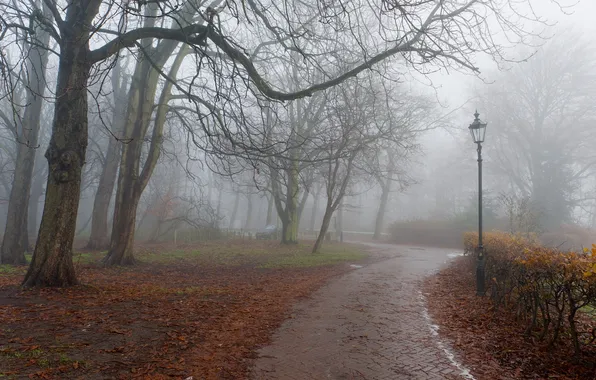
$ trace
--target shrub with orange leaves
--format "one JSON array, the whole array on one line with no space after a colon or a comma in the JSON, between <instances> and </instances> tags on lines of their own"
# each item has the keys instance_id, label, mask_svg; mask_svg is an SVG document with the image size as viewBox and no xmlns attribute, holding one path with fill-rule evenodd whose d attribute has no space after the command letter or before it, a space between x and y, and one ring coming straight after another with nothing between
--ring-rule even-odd
<instances>
[{"instance_id":1,"label":"shrub with orange leaves","mask_svg":"<svg viewBox=\"0 0 596 380\"><path fill-rule=\"evenodd\" d=\"M567 252L541 246L535 237L522 237L500 232L483 233L483 243L486 260L486 274L492 299L497 307L504 307L514 310L517 316L527 323L526 334L547 342L550 349L556 342L564 341L571 344L576 355L580 355L587 345L593 350L596 340L596 328L593 323L582 323L586 320L593 322L593 318L586 318L588 312L596 309L596 244L582 252ZM467 253L475 252L478 241L477 233L464 233L464 245Z\"/></svg>"}]
</instances>

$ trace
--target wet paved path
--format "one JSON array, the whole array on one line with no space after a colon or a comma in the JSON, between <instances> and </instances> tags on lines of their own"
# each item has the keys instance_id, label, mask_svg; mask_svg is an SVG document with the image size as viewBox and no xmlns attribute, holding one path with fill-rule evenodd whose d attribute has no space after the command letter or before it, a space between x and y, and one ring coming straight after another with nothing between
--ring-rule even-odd
<instances>
[{"instance_id":1,"label":"wet paved path","mask_svg":"<svg viewBox=\"0 0 596 380\"><path fill-rule=\"evenodd\" d=\"M445 264L454 251L430 248L416 248L404 246L369 244L371 252L389 258L354 271L332 281L296 306L292 318L285 322L274 336L272 344L260 350L252 375L253 380L270 379L347 379L387 380L414 379L471 379L450 352L433 334L419 286L424 276L435 271Z\"/></svg>"}]
</instances>

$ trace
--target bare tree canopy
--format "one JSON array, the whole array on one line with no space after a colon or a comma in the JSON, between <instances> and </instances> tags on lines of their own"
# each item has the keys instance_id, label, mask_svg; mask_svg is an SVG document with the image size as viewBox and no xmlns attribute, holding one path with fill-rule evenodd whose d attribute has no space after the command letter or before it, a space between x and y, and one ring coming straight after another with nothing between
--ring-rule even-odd
<instances>
[{"instance_id":1,"label":"bare tree canopy","mask_svg":"<svg viewBox=\"0 0 596 380\"><path fill-rule=\"evenodd\" d=\"M507 179L508 187L501 189L523 199L530 198L535 214L540 216L544 228L552 228L570 220L573 208L585 206L586 202L594 199L593 189L581 191L596 172L596 158L592 148L596 140L596 134L592 127L596 117L596 106L593 101L596 90L596 52L591 44L572 32L567 32L557 36L541 47L539 51L527 61L498 76L497 82L482 95L482 102L490 118L497 126L492 133L490 157L495 173Z\"/></svg>"},{"instance_id":2,"label":"bare tree canopy","mask_svg":"<svg viewBox=\"0 0 596 380\"><path fill-rule=\"evenodd\" d=\"M130 51L136 61L143 63L133 76L140 79L149 78L151 86L131 93L143 101L133 125L124 126L124 131L131 131L133 144L124 148L119 184L118 203L129 198L135 200L123 214L117 208L118 227L112 235L112 248L107 261L112 263L133 262L126 259L129 242L114 233L132 237L136 204L154 169L166 116L172 100L182 110L192 110L199 122L183 124L196 144L207 149L215 145L217 152L263 151L261 138L252 139L257 112L254 107L264 101L288 101L314 95L318 91L329 89L367 70L376 69L389 80L397 80L399 75L391 65L378 65L385 59L397 56L402 64L424 73L443 68L477 72L476 59L479 53L501 60L509 46L524 42L543 21L525 7L529 1L511 0L337 1L245 1L161 0L157 1L117 0L12 0L0 3L0 62L4 96L14 93L15 69L36 45L34 37L39 29L49 34L50 61L57 66L57 76L47 81L57 86L51 90L54 109L53 129L46 155L49 166L44 212L32 261L24 282L25 286L59 286L77 283L71 256L88 141L88 87L93 83L103 83L125 49ZM287 89L271 74L296 54L300 58L293 63L299 76L305 79L299 87ZM133 141L145 138L155 104L158 108L151 138L155 141L139 174L142 147ZM132 190L127 184L138 175L140 179ZM168 82L157 103L154 94ZM315 80L307 80L313 70L320 74ZM495 34L504 37L505 45L494 39Z\"/></svg>"}]
</instances>

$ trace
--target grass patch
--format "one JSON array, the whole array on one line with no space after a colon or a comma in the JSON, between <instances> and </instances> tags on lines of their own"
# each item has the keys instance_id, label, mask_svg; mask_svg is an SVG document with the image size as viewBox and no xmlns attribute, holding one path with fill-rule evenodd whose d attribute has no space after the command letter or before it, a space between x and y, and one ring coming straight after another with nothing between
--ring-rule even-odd
<instances>
[{"instance_id":1,"label":"grass patch","mask_svg":"<svg viewBox=\"0 0 596 380\"><path fill-rule=\"evenodd\" d=\"M358 245L327 243L320 254L312 255L310 241L294 245L282 245L276 241L237 240L206 242L191 245L157 244L139 244L134 247L139 266L104 268L99 261L106 252L76 252L73 258L82 285L66 289L19 292L20 300L7 309L7 317L0 329L0 379L25 378L104 378L108 373L110 378L130 378L132 372L140 377L147 375L147 363L164 370L164 375L172 377L192 372L199 378L215 378L225 367L229 378L247 378L249 361L257 354L252 348L267 344L273 331L287 316L294 302L308 295L332 277L350 270L343 262L354 262L366 257ZM0 290L12 292L19 282L18 274L0 276ZM3 266L6 272L25 271L26 267ZM114 359L126 357L126 366ZM204 352L214 352L206 361ZM166 347L168 355L164 355L160 347ZM284 270L260 269L280 267Z\"/></svg>"},{"instance_id":2,"label":"grass patch","mask_svg":"<svg viewBox=\"0 0 596 380\"><path fill-rule=\"evenodd\" d=\"M88 253L76 253L76 251L73 255L73 261L76 265L77 263L82 264L90 264L95 263L99 260L104 257L107 252L92 253L86 252Z\"/></svg>"},{"instance_id":3,"label":"grass patch","mask_svg":"<svg viewBox=\"0 0 596 380\"><path fill-rule=\"evenodd\" d=\"M332 265L348 261L356 261L364 259L366 255L359 246L349 244L331 243L324 245L320 253L311 254L312 244L309 242L286 246L276 241L262 241L246 240L244 241L235 241L211 243L206 243L199 247L195 246L188 249L176 249L163 252L139 252L136 256L140 261L148 263L170 264L182 261L187 261L197 265L222 266L233 267L246 265L260 268L309 267Z\"/></svg>"},{"instance_id":4,"label":"grass patch","mask_svg":"<svg viewBox=\"0 0 596 380\"><path fill-rule=\"evenodd\" d=\"M595 319L596 319L596 305L587 305L579 309L582 312L589 316L590 318Z\"/></svg>"},{"instance_id":5,"label":"grass patch","mask_svg":"<svg viewBox=\"0 0 596 380\"><path fill-rule=\"evenodd\" d=\"M337 264L343 262L364 260L367 256L362 250L357 247L345 245L332 245L323 248L320 253L313 254L309 252L273 257L265 263L260 266L264 268L301 267L313 267Z\"/></svg>"},{"instance_id":6,"label":"grass patch","mask_svg":"<svg viewBox=\"0 0 596 380\"><path fill-rule=\"evenodd\" d=\"M5 275L15 275L23 273L24 271L22 267L16 267L11 265L5 264L0 264L0 275L4 274Z\"/></svg>"},{"instance_id":7,"label":"grass patch","mask_svg":"<svg viewBox=\"0 0 596 380\"><path fill-rule=\"evenodd\" d=\"M183 260L193 259L197 258L201 255L201 251L196 250L192 251L184 250L172 250L165 252L150 252L138 254L134 256L145 262L154 263L162 263L166 264L174 261Z\"/></svg>"}]
</instances>

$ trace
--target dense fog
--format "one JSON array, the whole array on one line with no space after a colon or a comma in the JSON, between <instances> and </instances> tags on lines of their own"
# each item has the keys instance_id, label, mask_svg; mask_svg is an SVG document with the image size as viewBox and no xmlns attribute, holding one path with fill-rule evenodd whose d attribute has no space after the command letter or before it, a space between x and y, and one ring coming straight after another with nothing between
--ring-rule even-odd
<instances>
[{"instance_id":1,"label":"dense fog","mask_svg":"<svg viewBox=\"0 0 596 380\"><path fill-rule=\"evenodd\" d=\"M277 226L282 243L325 237L327 232L390 238L402 226L420 224L420 232L442 223L458 232L477 228L478 202L476 149L468 130L476 109L488 125L484 145L484 212L486 227L544 235L555 245L571 241L570 228L587 235L596 224L596 134L593 127L596 116L596 58L589 15L596 10L592 2L519 1L453 2L294 2L289 10L276 7L276 2L110 1L13 0L0 5L1 82L0 103L0 230L4 231L3 262L20 262L25 251L32 252L41 230L45 239L68 242L74 232L75 247L108 250L115 263L125 262L133 240L193 242L231 232L254 235L268 225ZM77 18L93 27L78 31L90 42L86 52L75 49ZM76 227L71 223L66 210L76 210ZM80 78L72 74L81 67L90 67ZM43 214L48 224L40 229Z\"/></svg>"}]
</instances>

